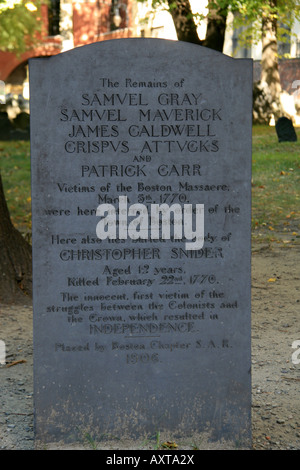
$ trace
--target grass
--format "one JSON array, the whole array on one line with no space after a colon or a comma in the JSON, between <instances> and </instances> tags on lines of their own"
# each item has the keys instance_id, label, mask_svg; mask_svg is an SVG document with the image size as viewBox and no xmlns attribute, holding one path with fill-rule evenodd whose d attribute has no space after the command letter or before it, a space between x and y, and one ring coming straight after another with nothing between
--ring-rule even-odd
<instances>
[{"instance_id":1,"label":"grass","mask_svg":"<svg viewBox=\"0 0 300 470\"><path fill-rule=\"evenodd\" d=\"M254 240L272 240L279 237L284 240L289 241L300 236L299 230L300 210L299 198L300 178L300 128L296 129L298 142L291 142L279 143L276 134L275 128L267 126L253 126L252 188L252 231ZM30 238L31 230L30 168L30 142L0 142L0 167L7 201L13 223L26 237Z\"/></svg>"},{"instance_id":2,"label":"grass","mask_svg":"<svg viewBox=\"0 0 300 470\"><path fill-rule=\"evenodd\" d=\"M11 217L13 223L26 237L30 238L31 230L31 200L30 177L30 143L21 141L0 142L0 169L6 198Z\"/></svg>"},{"instance_id":3,"label":"grass","mask_svg":"<svg viewBox=\"0 0 300 470\"><path fill-rule=\"evenodd\" d=\"M253 126L252 178L252 231L254 239L259 237L273 239L278 237L287 241L299 236L300 202L300 143L300 128L296 129L298 140L297 142L278 142L275 129L267 126Z\"/></svg>"}]
</instances>

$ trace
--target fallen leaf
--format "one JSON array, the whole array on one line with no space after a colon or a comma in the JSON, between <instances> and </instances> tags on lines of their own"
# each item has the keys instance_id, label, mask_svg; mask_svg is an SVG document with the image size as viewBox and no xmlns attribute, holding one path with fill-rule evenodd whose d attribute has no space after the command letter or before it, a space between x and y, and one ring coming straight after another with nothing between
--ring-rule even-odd
<instances>
[{"instance_id":1,"label":"fallen leaf","mask_svg":"<svg viewBox=\"0 0 300 470\"><path fill-rule=\"evenodd\" d=\"M275 278L270 278L269 277L268 282L276 282L277 279Z\"/></svg>"},{"instance_id":2,"label":"fallen leaf","mask_svg":"<svg viewBox=\"0 0 300 470\"><path fill-rule=\"evenodd\" d=\"M176 448L179 446L174 442L166 441L168 442L164 442L162 445L162 447L169 448Z\"/></svg>"}]
</instances>

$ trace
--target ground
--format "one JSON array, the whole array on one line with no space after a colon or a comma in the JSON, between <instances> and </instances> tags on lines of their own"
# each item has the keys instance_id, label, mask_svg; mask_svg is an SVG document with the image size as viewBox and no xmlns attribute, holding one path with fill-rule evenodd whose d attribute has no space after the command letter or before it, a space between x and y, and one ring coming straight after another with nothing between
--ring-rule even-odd
<instances>
[{"instance_id":1,"label":"ground","mask_svg":"<svg viewBox=\"0 0 300 470\"><path fill-rule=\"evenodd\" d=\"M300 402L299 395L300 373L300 326L299 318L300 298L299 242L288 239L280 242L253 244L252 254L252 437L254 450L300 450ZM0 366L0 450L21 450L34 449L33 420L33 354L32 331L32 308L29 301L21 305L0 305L0 320L1 324L0 339L6 343L7 364ZM86 440L82 445L87 449L97 448L102 449L156 449L159 441L139 442L125 442L96 443ZM177 442L179 449L204 449L200 441L191 443ZM161 436L160 441L171 440L171 436Z\"/></svg>"}]
</instances>

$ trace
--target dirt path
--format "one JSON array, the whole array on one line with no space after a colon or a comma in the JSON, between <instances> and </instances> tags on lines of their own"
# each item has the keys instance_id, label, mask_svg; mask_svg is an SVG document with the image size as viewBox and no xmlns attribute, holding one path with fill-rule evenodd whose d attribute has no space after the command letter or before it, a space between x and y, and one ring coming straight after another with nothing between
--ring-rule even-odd
<instances>
[{"instance_id":1,"label":"dirt path","mask_svg":"<svg viewBox=\"0 0 300 470\"><path fill-rule=\"evenodd\" d=\"M295 350L292 346L295 341L300 341L300 246L290 244L280 246L275 244L271 247L259 245L253 247L252 266L252 387L253 391L252 410L253 449L260 450L270 449L293 450L300 450L300 362L300 343ZM19 450L34 449L33 418L33 401L32 310L31 306L1 305L0 310L0 339L6 343L7 365L0 365L0 449ZM98 444L98 449L109 448L115 450L128 447L119 443L106 443L105 447ZM154 449L156 443L152 442L145 447L142 443L131 443L131 449L137 448ZM92 449L92 444L86 442L86 447Z\"/></svg>"},{"instance_id":2,"label":"dirt path","mask_svg":"<svg viewBox=\"0 0 300 470\"><path fill-rule=\"evenodd\" d=\"M296 349L292 348L294 342L300 340L300 280L299 247L289 246L285 248L253 252L252 271L252 383L253 397L252 401L253 445L254 449L300 449L300 364L294 363L300 344Z\"/></svg>"}]
</instances>

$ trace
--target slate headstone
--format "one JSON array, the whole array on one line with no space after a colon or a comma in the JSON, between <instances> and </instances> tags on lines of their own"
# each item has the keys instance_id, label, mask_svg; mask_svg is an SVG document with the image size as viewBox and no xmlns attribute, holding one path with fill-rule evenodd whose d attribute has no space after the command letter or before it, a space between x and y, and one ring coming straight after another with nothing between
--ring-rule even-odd
<instances>
[{"instance_id":1,"label":"slate headstone","mask_svg":"<svg viewBox=\"0 0 300 470\"><path fill-rule=\"evenodd\" d=\"M297 141L297 137L293 124L292 120L286 117L280 117L277 121L275 126L279 142L292 142Z\"/></svg>"},{"instance_id":2,"label":"slate headstone","mask_svg":"<svg viewBox=\"0 0 300 470\"><path fill-rule=\"evenodd\" d=\"M88 432L96 441L104 436L141 440L161 432L185 438L196 436L203 440L233 442L235 446L249 446L251 438L250 308L251 141L252 127L252 60L234 59L197 45L156 39L125 39L92 44L45 59L31 59L30 66L32 180L35 429L37 442L77 442ZM166 211L158 224L151 211L163 206Z\"/></svg>"}]
</instances>

